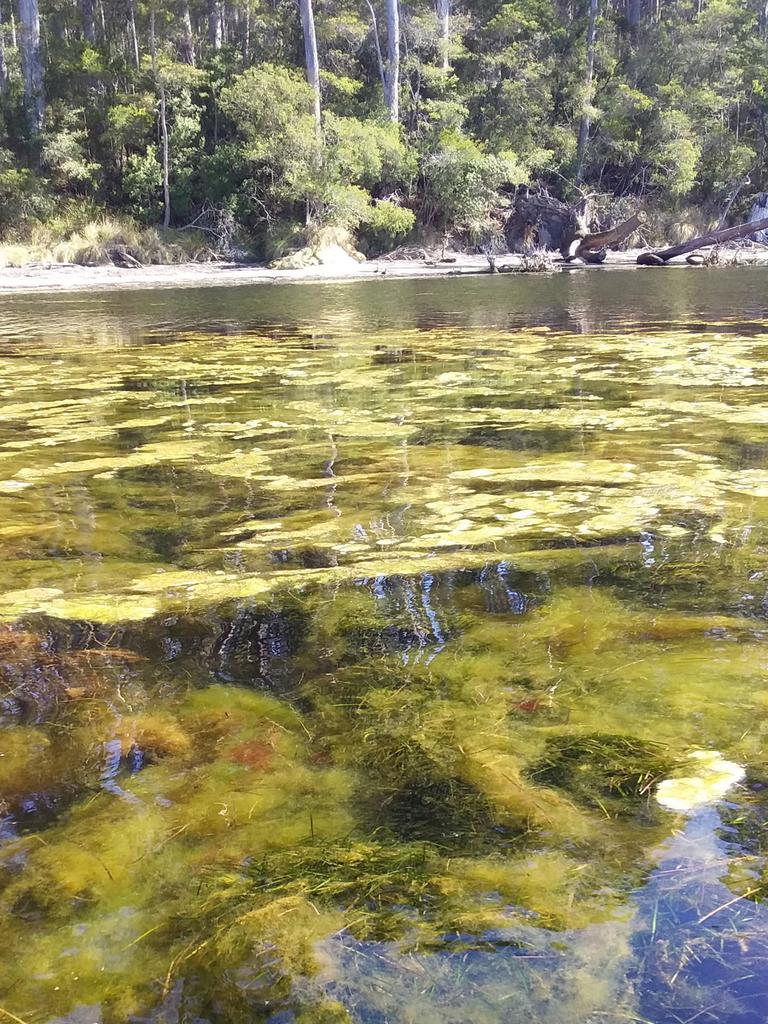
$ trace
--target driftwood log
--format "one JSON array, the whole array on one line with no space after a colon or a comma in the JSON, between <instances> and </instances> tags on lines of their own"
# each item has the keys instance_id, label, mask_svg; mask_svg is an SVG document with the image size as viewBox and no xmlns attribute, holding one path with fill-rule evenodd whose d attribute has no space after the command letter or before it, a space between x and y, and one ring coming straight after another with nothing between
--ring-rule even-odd
<instances>
[{"instance_id":1,"label":"driftwood log","mask_svg":"<svg viewBox=\"0 0 768 1024\"><path fill-rule=\"evenodd\" d=\"M585 197L571 207L543 190L520 187L516 193L513 208L505 224L506 245L510 252L529 253L537 249L558 250L567 262L577 259L597 264L604 259L603 250L618 246L643 224L645 217L641 211L610 229L598 232L590 231L589 223L591 218L590 197Z\"/></svg>"},{"instance_id":2,"label":"driftwood log","mask_svg":"<svg viewBox=\"0 0 768 1024\"><path fill-rule=\"evenodd\" d=\"M106 250L106 254L114 266L125 268L134 269L142 268L143 264L123 245L116 245Z\"/></svg>"},{"instance_id":3,"label":"driftwood log","mask_svg":"<svg viewBox=\"0 0 768 1024\"><path fill-rule=\"evenodd\" d=\"M602 264L606 261L608 249L605 247L598 249L585 249L578 254L578 257L585 262L591 264Z\"/></svg>"},{"instance_id":4,"label":"driftwood log","mask_svg":"<svg viewBox=\"0 0 768 1024\"><path fill-rule=\"evenodd\" d=\"M605 231L598 231L593 234L587 234L573 246L573 254L568 259L583 259L586 254L619 245L626 241L645 221L645 214L641 211Z\"/></svg>"},{"instance_id":5,"label":"driftwood log","mask_svg":"<svg viewBox=\"0 0 768 1024\"><path fill-rule=\"evenodd\" d=\"M612 228L601 232L587 234L574 240L571 244L570 252L566 258L569 262L580 258L586 262L604 262L607 249L620 244L632 235L645 221L645 216L641 211Z\"/></svg>"},{"instance_id":6,"label":"driftwood log","mask_svg":"<svg viewBox=\"0 0 768 1024\"><path fill-rule=\"evenodd\" d=\"M637 258L637 264L655 266L662 265L675 257L688 254L698 249L757 234L761 231L768 230L768 216L762 220L755 222L749 222L729 228L714 231L686 242L661 250L639 254Z\"/></svg>"}]
</instances>

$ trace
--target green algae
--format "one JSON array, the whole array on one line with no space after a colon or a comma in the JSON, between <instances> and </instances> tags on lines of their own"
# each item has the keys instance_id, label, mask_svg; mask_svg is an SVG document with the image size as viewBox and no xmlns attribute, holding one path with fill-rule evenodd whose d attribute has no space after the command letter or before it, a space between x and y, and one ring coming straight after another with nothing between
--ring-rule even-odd
<instances>
[{"instance_id":1,"label":"green algae","mask_svg":"<svg viewBox=\"0 0 768 1024\"><path fill-rule=\"evenodd\" d=\"M200 1020L267 1020L274 1007L304 1021L359 1020L324 953L332 946L386 951L395 965L365 1003L399 1019L436 1019L436 992L453 991L440 973L454 951L516 944L546 958L553 934L573 943L568 976L509 975L504 992L486 978L494 1009L472 994L472 1020L496 1019L509 998L517 1014L558 1021L562 997L574 999L570 1020L628 1007L632 901L676 821L651 799L659 782L684 771L691 750L706 749L765 772L768 734L761 579L768 570L764 465L734 462L734 447L759 441L768 379L759 356L761 337L673 330L658 335L429 329L330 340L331 351L255 334L178 334L162 346L125 345L97 368L77 345L61 356L54 385L34 347L0 363L0 541L7 556L0 568L0 694L6 714L0 738L0 806L10 825L0 852L0 914L9 955L0 967L0 1004L22 1019L48 1020L94 1004L114 1024L166 1011L179 989ZM734 893L764 879L762 848L732 868ZM374 358L407 342L422 358L403 362ZM424 982L409 992L408 967Z\"/></svg>"},{"instance_id":2,"label":"green algae","mask_svg":"<svg viewBox=\"0 0 768 1024\"><path fill-rule=\"evenodd\" d=\"M417 335L423 362L372 367L369 356L395 339L373 335L353 347L339 341L331 373L327 353L251 334L228 336L225 350L209 334L181 336L159 348L126 346L113 354L108 372L72 356L59 361L57 385L46 389L35 352L4 364L0 388L10 397L0 421L0 466L15 529L35 561L6 582L0 612L8 621L33 610L105 623L146 618L182 607L173 576L181 571L221 572L220 557L237 561L243 580L199 576L186 586L191 605L238 599L309 583L421 571L425 559L438 555L437 566L482 566L489 549L507 558L555 538L630 539L650 530L667 537L690 534L683 520L692 510L709 515L713 541L720 542L766 489L763 469L736 470L716 452L723 429L748 439L762 421L750 394L765 384L750 355L760 351L761 337L712 332L695 345L686 329L649 338L633 334L592 335L588 344L562 333L433 330ZM221 489L236 485L248 503L260 501L258 519L225 506L194 521L195 543L163 568L170 578L147 593L140 589L142 573L109 572L114 558L140 566L147 554L139 539L171 513L147 502L145 472L164 473L174 509L188 508L195 494L173 485L179 470L193 475L195 490L215 504ZM58 577L43 554L55 546L73 547L72 521L78 487L98 511L73 545L107 552L122 537L123 545L90 580ZM483 437L518 428L572 430L562 451L540 452L482 444ZM287 558L286 572L297 572L294 558L310 545L315 564L294 577L275 571L275 558ZM538 405L515 408L486 399L527 392L533 383ZM412 443L447 422L449 444ZM600 384L626 389L621 401L602 398ZM574 375L595 391L570 392ZM184 382L185 400L172 395L174 378ZM549 352L555 343L569 355L553 361ZM261 400L253 404L250 389L258 381ZM475 359L477 347L501 353ZM398 519L397 509L408 503L407 521ZM136 541L124 534L127 513ZM500 354L511 344L516 359ZM680 395L697 387L695 399ZM494 387L480 386L492 374Z\"/></svg>"}]
</instances>

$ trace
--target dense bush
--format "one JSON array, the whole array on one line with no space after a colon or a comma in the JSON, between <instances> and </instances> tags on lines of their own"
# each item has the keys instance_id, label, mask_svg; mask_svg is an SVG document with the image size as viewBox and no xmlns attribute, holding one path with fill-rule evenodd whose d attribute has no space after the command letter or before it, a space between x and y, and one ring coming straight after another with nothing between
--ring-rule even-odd
<instances>
[{"instance_id":1,"label":"dense bush","mask_svg":"<svg viewBox=\"0 0 768 1024\"><path fill-rule=\"evenodd\" d=\"M573 197L577 169L584 189L617 196L625 210L646 201L656 217L681 218L685 208L715 220L736 191L745 205L753 192L767 188L764 127L768 113L768 18L759 0L643 0L629 8L625 0L599 0L592 81L587 74L588 0L453 0L448 35L443 37L433 0L401 0L401 58L397 118L390 118L392 98L386 91L387 30L384 6L355 0L321 0L315 5L322 121L315 122L315 93L305 74L301 23L294 1L210 3L167 0L152 11L145 5L109 7L89 26L86 6L59 3L42 8L44 99L36 121L34 96L25 94L18 31L0 25L5 54L0 73L4 135L0 142L0 230L7 239L26 235L73 199L97 211L129 215L141 225L186 227L215 208L238 236L265 256L302 228L327 226L354 230L366 251L380 251L422 231L480 239L492 230L511 190L521 183L540 185L561 198ZM587 144L576 146L582 126Z\"/></svg>"}]
</instances>

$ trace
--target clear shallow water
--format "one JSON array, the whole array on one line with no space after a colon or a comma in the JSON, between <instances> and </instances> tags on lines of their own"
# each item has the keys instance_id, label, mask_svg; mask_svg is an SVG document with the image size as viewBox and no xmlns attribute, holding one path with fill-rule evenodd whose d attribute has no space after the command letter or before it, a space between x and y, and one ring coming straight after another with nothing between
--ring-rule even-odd
<instances>
[{"instance_id":1,"label":"clear shallow water","mask_svg":"<svg viewBox=\"0 0 768 1024\"><path fill-rule=\"evenodd\" d=\"M568 276L3 298L0 302L0 705L1 909L6 955L0 969L0 1008L23 1021L356 1021L707 1021L754 1024L765 1020L768 911L764 910L768 703L765 686L768 489L768 325L763 322L764 271L595 273ZM653 796L660 780L691 773L690 752L711 749L747 767L746 781L687 815L663 810Z\"/></svg>"}]
</instances>

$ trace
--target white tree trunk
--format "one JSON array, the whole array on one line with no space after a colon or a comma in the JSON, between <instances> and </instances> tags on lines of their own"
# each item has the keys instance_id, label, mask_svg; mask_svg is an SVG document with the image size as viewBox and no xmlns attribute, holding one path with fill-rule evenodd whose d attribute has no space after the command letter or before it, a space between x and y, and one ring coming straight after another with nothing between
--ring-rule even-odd
<instances>
[{"instance_id":1,"label":"white tree trunk","mask_svg":"<svg viewBox=\"0 0 768 1024\"><path fill-rule=\"evenodd\" d=\"M42 127L45 109L43 87L43 75L38 0L19 0L19 10L22 63L24 75L24 98L30 132L34 135L38 134Z\"/></svg>"},{"instance_id":2,"label":"white tree trunk","mask_svg":"<svg viewBox=\"0 0 768 1024\"><path fill-rule=\"evenodd\" d=\"M164 212L163 227L167 229L170 223L171 211L169 176L169 135L167 121L167 110L165 85L162 78L158 71L155 29L155 10L153 5L150 11L150 46L153 74L159 93L160 100L159 109L159 124L161 135L162 172L163 184Z\"/></svg>"},{"instance_id":3,"label":"white tree trunk","mask_svg":"<svg viewBox=\"0 0 768 1024\"><path fill-rule=\"evenodd\" d=\"M583 167L591 122L589 109L591 105L593 96L593 84L597 22L599 10L599 0L590 0L589 17L587 35L587 62L584 83L584 106L578 135L576 179L581 180L583 172Z\"/></svg>"},{"instance_id":4,"label":"white tree trunk","mask_svg":"<svg viewBox=\"0 0 768 1024\"><path fill-rule=\"evenodd\" d=\"M221 5L219 0L208 0L208 36L209 42L214 50L220 50L222 43L222 28Z\"/></svg>"},{"instance_id":5,"label":"white tree trunk","mask_svg":"<svg viewBox=\"0 0 768 1024\"><path fill-rule=\"evenodd\" d=\"M164 213L163 226L166 230L170 224L171 208L169 178L169 137L167 121L166 98L166 91L161 79L160 84L160 120L162 147L163 188L164 200Z\"/></svg>"},{"instance_id":6,"label":"white tree trunk","mask_svg":"<svg viewBox=\"0 0 768 1024\"><path fill-rule=\"evenodd\" d=\"M316 133L319 140L321 136L321 112L320 75L312 0L300 0L300 9L304 41L307 80L313 91L313 105Z\"/></svg>"},{"instance_id":7,"label":"white tree trunk","mask_svg":"<svg viewBox=\"0 0 768 1024\"><path fill-rule=\"evenodd\" d=\"M5 28L2 9L0 7L0 92L4 94L7 88L8 82L8 70L5 52Z\"/></svg>"},{"instance_id":8,"label":"white tree trunk","mask_svg":"<svg viewBox=\"0 0 768 1024\"><path fill-rule=\"evenodd\" d=\"M436 0L436 11L438 20L439 30L440 49L443 69L447 71L450 70L449 48L450 44L450 26L451 4L450 0Z\"/></svg>"},{"instance_id":9,"label":"white tree trunk","mask_svg":"<svg viewBox=\"0 0 768 1024\"><path fill-rule=\"evenodd\" d=\"M136 27L135 8L133 0L129 0L129 26L135 66L138 69L140 65L140 56L137 31Z\"/></svg>"},{"instance_id":10,"label":"white tree trunk","mask_svg":"<svg viewBox=\"0 0 768 1024\"><path fill-rule=\"evenodd\" d=\"M243 63L246 68L250 63L250 42L251 20L251 13L250 0L245 0L243 15L242 52Z\"/></svg>"},{"instance_id":11,"label":"white tree trunk","mask_svg":"<svg viewBox=\"0 0 768 1024\"><path fill-rule=\"evenodd\" d=\"M185 0L183 1L181 14L182 28L182 39L181 54L184 62L192 66L196 65L196 57L194 39L189 3Z\"/></svg>"},{"instance_id":12,"label":"white tree trunk","mask_svg":"<svg viewBox=\"0 0 768 1024\"><path fill-rule=\"evenodd\" d=\"M400 13L399 0L387 0L387 50L386 93L385 98L391 122L399 122L400 54Z\"/></svg>"},{"instance_id":13,"label":"white tree trunk","mask_svg":"<svg viewBox=\"0 0 768 1024\"><path fill-rule=\"evenodd\" d=\"M366 0L371 16L373 33L380 79L384 95L386 100L387 91L386 72L381 48L381 44L379 36L378 25L375 9L370 0Z\"/></svg>"}]
</instances>

